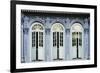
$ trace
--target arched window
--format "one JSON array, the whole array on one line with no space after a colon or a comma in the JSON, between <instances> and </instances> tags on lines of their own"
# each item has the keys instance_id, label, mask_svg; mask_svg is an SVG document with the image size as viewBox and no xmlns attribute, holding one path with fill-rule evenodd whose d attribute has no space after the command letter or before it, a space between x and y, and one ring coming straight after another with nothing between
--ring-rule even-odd
<instances>
[{"instance_id":1,"label":"arched window","mask_svg":"<svg viewBox=\"0 0 100 73\"><path fill-rule=\"evenodd\" d=\"M32 28L32 30L38 30L36 31L40 30L43 30L43 26L39 23L35 24Z\"/></svg>"},{"instance_id":2,"label":"arched window","mask_svg":"<svg viewBox=\"0 0 100 73\"><path fill-rule=\"evenodd\" d=\"M64 54L63 56L64 52L62 51L64 51L63 47L64 49L63 45L64 47L64 28L62 24L60 23L56 23L54 24L53 25L51 31L52 29L52 35L53 39L52 37L53 41L53 46L52 44L53 48L53 59L56 60L60 60L64 59Z\"/></svg>"},{"instance_id":3,"label":"arched window","mask_svg":"<svg viewBox=\"0 0 100 73\"><path fill-rule=\"evenodd\" d=\"M79 40L79 45L82 46L82 33L83 29L81 25L82 24L76 23L72 25L72 46L75 46L77 42L76 41L75 39L78 38Z\"/></svg>"},{"instance_id":4,"label":"arched window","mask_svg":"<svg viewBox=\"0 0 100 73\"><path fill-rule=\"evenodd\" d=\"M43 46L43 25L40 24L42 23L35 23L34 27L33 25L32 28L32 47L35 47L36 45L36 37L39 37L37 38L39 43L38 42L38 46Z\"/></svg>"},{"instance_id":5,"label":"arched window","mask_svg":"<svg viewBox=\"0 0 100 73\"><path fill-rule=\"evenodd\" d=\"M83 51L84 53L83 48L83 42L82 44L83 38L83 28L81 24L79 23L74 23L71 28L71 33L72 41L71 39L72 44L71 42L72 46L72 50L73 54L72 52L73 56L73 59L81 59L83 56Z\"/></svg>"},{"instance_id":6,"label":"arched window","mask_svg":"<svg viewBox=\"0 0 100 73\"><path fill-rule=\"evenodd\" d=\"M31 53L31 60L34 61L42 61L44 58L44 36L43 38L44 32L44 28L42 24L37 22L35 23L33 23L31 29L31 50L32 48Z\"/></svg>"},{"instance_id":7,"label":"arched window","mask_svg":"<svg viewBox=\"0 0 100 73\"><path fill-rule=\"evenodd\" d=\"M55 23L54 25L53 23L52 30L55 31L59 31L57 32L62 31L64 30L64 29L62 24L60 23Z\"/></svg>"}]
</instances>

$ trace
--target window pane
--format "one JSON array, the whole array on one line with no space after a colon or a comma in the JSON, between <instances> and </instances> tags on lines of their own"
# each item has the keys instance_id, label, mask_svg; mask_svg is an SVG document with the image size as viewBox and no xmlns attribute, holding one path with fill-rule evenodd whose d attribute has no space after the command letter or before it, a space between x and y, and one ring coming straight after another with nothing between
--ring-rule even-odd
<instances>
[{"instance_id":1,"label":"window pane","mask_svg":"<svg viewBox=\"0 0 100 73\"><path fill-rule=\"evenodd\" d=\"M35 45L35 32L32 32L32 47L36 46Z\"/></svg>"},{"instance_id":2,"label":"window pane","mask_svg":"<svg viewBox=\"0 0 100 73\"><path fill-rule=\"evenodd\" d=\"M39 46L43 47L43 32L39 32Z\"/></svg>"},{"instance_id":3,"label":"window pane","mask_svg":"<svg viewBox=\"0 0 100 73\"><path fill-rule=\"evenodd\" d=\"M82 32L79 32L79 45L82 46Z\"/></svg>"},{"instance_id":4,"label":"window pane","mask_svg":"<svg viewBox=\"0 0 100 73\"><path fill-rule=\"evenodd\" d=\"M53 33L53 47L54 45L54 31Z\"/></svg>"},{"instance_id":5,"label":"window pane","mask_svg":"<svg viewBox=\"0 0 100 73\"><path fill-rule=\"evenodd\" d=\"M39 24L35 24L32 28L32 30L43 30L43 27Z\"/></svg>"},{"instance_id":6,"label":"window pane","mask_svg":"<svg viewBox=\"0 0 100 73\"><path fill-rule=\"evenodd\" d=\"M60 32L60 46L63 46L63 32Z\"/></svg>"},{"instance_id":7,"label":"window pane","mask_svg":"<svg viewBox=\"0 0 100 73\"><path fill-rule=\"evenodd\" d=\"M57 43L56 36L56 32L53 32L53 46L56 46L56 41Z\"/></svg>"},{"instance_id":8,"label":"window pane","mask_svg":"<svg viewBox=\"0 0 100 73\"><path fill-rule=\"evenodd\" d=\"M72 32L72 46L76 46L76 38L77 32Z\"/></svg>"},{"instance_id":9,"label":"window pane","mask_svg":"<svg viewBox=\"0 0 100 73\"><path fill-rule=\"evenodd\" d=\"M59 31L58 32L63 30L62 24L58 23L54 23L56 24L53 24L53 31L57 31L55 32Z\"/></svg>"}]
</instances>

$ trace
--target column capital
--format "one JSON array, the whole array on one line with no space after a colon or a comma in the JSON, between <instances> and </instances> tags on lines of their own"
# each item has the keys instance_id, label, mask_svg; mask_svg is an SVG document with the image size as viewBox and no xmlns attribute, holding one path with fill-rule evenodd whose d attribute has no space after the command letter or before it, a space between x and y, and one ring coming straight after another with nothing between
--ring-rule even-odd
<instances>
[{"instance_id":1,"label":"column capital","mask_svg":"<svg viewBox=\"0 0 100 73\"><path fill-rule=\"evenodd\" d=\"M28 34L29 28L24 28L23 31L24 34Z\"/></svg>"},{"instance_id":2,"label":"column capital","mask_svg":"<svg viewBox=\"0 0 100 73\"><path fill-rule=\"evenodd\" d=\"M46 28L45 31L46 34L50 34L50 28Z\"/></svg>"}]
</instances>

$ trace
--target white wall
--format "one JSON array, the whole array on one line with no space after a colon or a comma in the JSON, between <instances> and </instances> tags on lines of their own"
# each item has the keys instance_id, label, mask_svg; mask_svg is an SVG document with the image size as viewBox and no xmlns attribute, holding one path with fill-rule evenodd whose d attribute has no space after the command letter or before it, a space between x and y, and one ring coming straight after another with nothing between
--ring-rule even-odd
<instances>
[{"instance_id":1,"label":"white wall","mask_svg":"<svg viewBox=\"0 0 100 73\"><path fill-rule=\"evenodd\" d=\"M0 73L10 73L10 0L0 0ZM87 73L85 72L92 73L99 73L100 71L100 44L99 46L100 42L100 37L99 39L100 35L100 32L99 34L100 28L99 29L100 25L100 16L99 18L100 14L100 1L98 0L33 0L36 1L51 2L61 3L65 3L78 4L85 4L89 5L88 4L92 5L96 5L97 3L98 7L98 67L96 68L92 68L78 69L63 70L48 71L43 71L40 73L52 73L50 72L55 73L55 72L62 73L67 73L71 72L69 73L75 73L73 72L78 73ZM36 72L39 73L41 72Z\"/></svg>"}]
</instances>

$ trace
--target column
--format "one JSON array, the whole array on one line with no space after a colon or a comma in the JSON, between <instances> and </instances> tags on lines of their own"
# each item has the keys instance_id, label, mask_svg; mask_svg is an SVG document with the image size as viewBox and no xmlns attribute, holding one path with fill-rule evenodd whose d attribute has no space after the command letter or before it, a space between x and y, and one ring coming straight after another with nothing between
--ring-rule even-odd
<instances>
[{"instance_id":1,"label":"column","mask_svg":"<svg viewBox=\"0 0 100 73\"><path fill-rule=\"evenodd\" d=\"M29 52L28 48L29 44L28 43L28 28L24 28L23 31L23 48L24 60L26 62L28 62L29 58L28 57L29 55L28 50Z\"/></svg>"},{"instance_id":2,"label":"column","mask_svg":"<svg viewBox=\"0 0 100 73\"><path fill-rule=\"evenodd\" d=\"M24 53L23 42L23 24L21 27L21 62L22 64L25 60L24 59Z\"/></svg>"},{"instance_id":3,"label":"column","mask_svg":"<svg viewBox=\"0 0 100 73\"><path fill-rule=\"evenodd\" d=\"M45 60L47 61L51 61L51 44L50 46L51 41L50 28L46 28L45 31Z\"/></svg>"},{"instance_id":4,"label":"column","mask_svg":"<svg viewBox=\"0 0 100 73\"><path fill-rule=\"evenodd\" d=\"M70 29L66 29L65 34L65 60L69 60L70 58Z\"/></svg>"},{"instance_id":5,"label":"column","mask_svg":"<svg viewBox=\"0 0 100 73\"><path fill-rule=\"evenodd\" d=\"M89 45L89 34L88 29L84 29L84 47L83 45L84 51L84 57L85 59L89 59L89 52L90 54L89 48L90 50Z\"/></svg>"}]
</instances>

